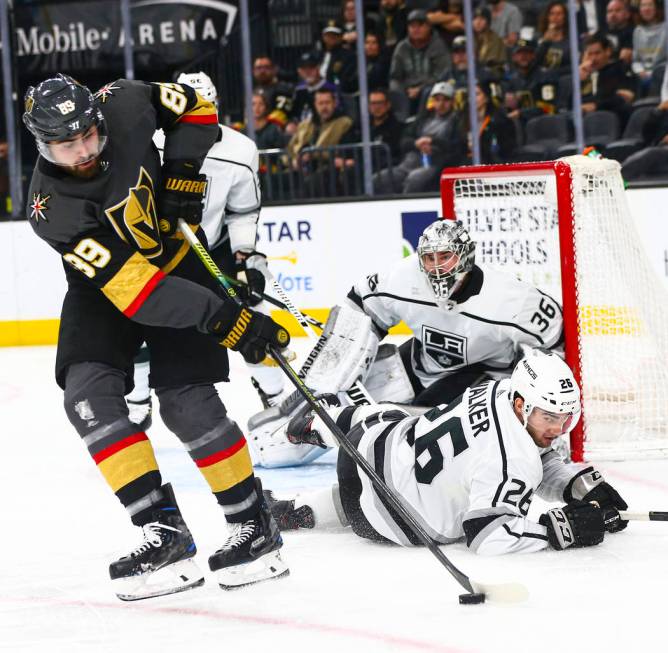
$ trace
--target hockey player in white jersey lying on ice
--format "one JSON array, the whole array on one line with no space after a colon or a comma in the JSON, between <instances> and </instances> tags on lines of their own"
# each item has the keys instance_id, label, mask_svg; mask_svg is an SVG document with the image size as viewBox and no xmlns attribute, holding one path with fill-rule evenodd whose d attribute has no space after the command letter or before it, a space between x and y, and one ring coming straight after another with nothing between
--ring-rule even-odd
<instances>
[{"instance_id":1,"label":"hockey player in white jersey lying on ice","mask_svg":"<svg viewBox=\"0 0 668 653\"><path fill-rule=\"evenodd\" d=\"M605 531L616 532L627 526L618 513L628 505L591 465L566 464L552 448L552 441L571 432L580 416L580 391L568 366L555 354L533 350L517 364L510 378L470 387L450 404L438 406L419 416L412 416L396 405L328 408L328 412L367 461L414 515L434 540L444 544L465 538L469 548L480 554L499 554L596 545L603 541ZM405 545L419 543L412 532L390 507L343 449L339 449L337 468L338 485L294 500L276 500L270 492L264 491L272 512L283 529L348 524L358 536ZM317 416L303 409L287 426L287 434L294 442L336 447L335 439ZM550 502L566 502L563 507L550 509L535 522L526 517L534 494Z\"/></svg>"},{"instance_id":2,"label":"hockey player in white jersey lying on ice","mask_svg":"<svg viewBox=\"0 0 668 653\"><path fill-rule=\"evenodd\" d=\"M427 227L420 238L416 253L395 263L388 270L359 279L349 292L346 305L332 309L322 338L307 360L306 384L318 394L346 391L360 378L374 400L429 407L448 402L462 393L465 388L483 381L508 377L525 349L537 347L552 349L562 347L562 309L554 299L510 273L475 264L475 243L459 221L438 220ZM281 428L301 404L300 397L294 396L278 408L261 412L251 418L248 425L254 461L266 467L288 466L309 462L324 452L316 447L293 448L283 437ZM390 328L402 321L413 331L413 336L398 348L390 343L379 344Z\"/></svg>"}]
</instances>

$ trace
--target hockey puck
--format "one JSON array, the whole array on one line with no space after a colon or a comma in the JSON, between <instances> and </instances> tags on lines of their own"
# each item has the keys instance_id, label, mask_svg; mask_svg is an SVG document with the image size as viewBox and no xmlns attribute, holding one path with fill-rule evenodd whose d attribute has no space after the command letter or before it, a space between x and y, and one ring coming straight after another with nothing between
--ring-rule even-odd
<instances>
[{"instance_id":1,"label":"hockey puck","mask_svg":"<svg viewBox=\"0 0 668 653\"><path fill-rule=\"evenodd\" d=\"M459 595L459 603L464 605L467 604L481 604L485 602L485 593L466 593Z\"/></svg>"}]
</instances>

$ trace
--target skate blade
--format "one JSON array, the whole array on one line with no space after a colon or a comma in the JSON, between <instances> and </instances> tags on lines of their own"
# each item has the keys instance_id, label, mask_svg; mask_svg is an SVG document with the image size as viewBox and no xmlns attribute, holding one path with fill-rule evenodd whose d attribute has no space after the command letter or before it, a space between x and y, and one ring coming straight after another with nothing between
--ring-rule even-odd
<instances>
[{"instance_id":1,"label":"skate blade","mask_svg":"<svg viewBox=\"0 0 668 653\"><path fill-rule=\"evenodd\" d=\"M185 591L203 585L205 581L203 573L192 559L175 562L152 573L117 579L112 581L116 595L120 600L131 601L157 597Z\"/></svg>"},{"instance_id":2,"label":"skate blade","mask_svg":"<svg viewBox=\"0 0 668 653\"><path fill-rule=\"evenodd\" d=\"M241 587L261 582L265 580L275 579L289 575L289 569L286 563L282 559L278 550L266 554L258 559L248 563L225 568L215 571L217 580L221 588L227 590L237 589Z\"/></svg>"}]
</instances>

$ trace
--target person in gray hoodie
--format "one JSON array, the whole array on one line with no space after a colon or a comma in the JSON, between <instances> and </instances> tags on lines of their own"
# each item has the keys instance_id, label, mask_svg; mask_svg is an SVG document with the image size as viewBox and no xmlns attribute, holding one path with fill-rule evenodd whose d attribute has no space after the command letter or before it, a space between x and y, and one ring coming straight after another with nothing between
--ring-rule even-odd
<instances>
[{"instance_id":1,"label":"person in gray hoodie","mask_svg":"<svg viewBox=\"0 0 668 653\"><path fill-rule=\"evenodd\" d=\"M656 0L640 0L639 9L640 21L633 31L633 47L632 70L638 77L644 90L648 90L653 68L666 62L666 28L659 11Z\"/></svg>"},{"instance_id":2,"label":"person in gray hoodie","mask_svg":"<svg viewBox=\"0 0 668 653\"><path fill-rule=\"evenodd\" d=\"M425 11L417 9L410 12L408 19L408 36L397 44L392 57L390 72L390 89L405 93L410 101L410 113L414 116L418 107L420 94L424 87L433 84L445 70L450 67L451 61L449 51L439 36L435 35L429 22Z\"/></svg>"}]
</instances>

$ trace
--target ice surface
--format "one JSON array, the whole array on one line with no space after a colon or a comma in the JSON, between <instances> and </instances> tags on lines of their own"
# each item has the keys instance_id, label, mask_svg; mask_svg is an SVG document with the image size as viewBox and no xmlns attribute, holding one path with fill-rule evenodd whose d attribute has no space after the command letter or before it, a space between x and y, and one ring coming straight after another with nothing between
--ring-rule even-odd
<instances>
[{"instance_id":1,"label":"ice surface","mask_svg":"<svg viewBox=\"0 0 668 653\"><path fill-rule=\"evenodd\" d=\"M664 596L668 580L668 523L634 522L625 532L607 537L603 545L583 550L490 558L477 557L459 543L443 550L465 573L482 582L521 581L529 587L530 599L522 605L458 605L459 587L427 550L378 545L362 540L346 530L286 533L283 553L291 568L291 577L232 592L222 592L207 571L207 585L191 592L133 603L118 602L108 583L107 564L139 543L139 535L97 471L62 409L62 394L53 380L54 347L0 349L0 372L2 547L0 582L0 651L49 653L209 651L366 652L386 651L556 653L587 651L663 651ZM199 549L198 562L206 570L206 557L222 543L225 523L205 483L184 450L157 418L150 433L165 480L172 482ZM601 469L634 509L668 510L668 460L600 464ZM284 495L307 488L327 486L335 477L333 453L307 467L281 470L257 470L266 486ZM233 354L233 383L219 386L230 413L242 424L260 406L240 357ZM303 350L307 342L297 341L296 348ZM541 506L531 506L536 516Z\"/></svg>"}]
</instances>

